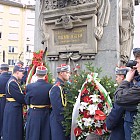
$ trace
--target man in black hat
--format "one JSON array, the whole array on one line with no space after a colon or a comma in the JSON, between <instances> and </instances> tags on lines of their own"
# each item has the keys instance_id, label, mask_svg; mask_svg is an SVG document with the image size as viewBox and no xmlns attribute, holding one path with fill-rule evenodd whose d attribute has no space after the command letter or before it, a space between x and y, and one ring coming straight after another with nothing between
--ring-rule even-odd
<instances>
[{"instance_id":1,"label":"man in black hat","mask_svg":"<svg viewBox=\"0 0 140 140\"><path fill-rule=\"evenodd\" d=\"M55 83L55 84L50 91L50 99L52 107L52 111L50 116L50 120L51 130L52 140L69 140L69 138L65 136L65 134L64 130L65 130L62 124L62 121L64 121L64 115L62 114L63 112L64 107L67 105L66 96L65 90L63 89L64 87L64 83L69 80L70 74L70 66L65 64L61 64L61 65L57 67L58 78L57 79Z\"/></svg>"},{"instance_id":2,"label":"man in black hat","mask_svg":"<svg viewBox=\"0 0 140 140\"><path fill-rule=\"evenodd\" d=\"M9 69L9 65L7 64L1 64L0 67L1 74L0 77L0 140L1 140L2 134L3 120L4 106L5 108L6 98L5 89L7 81L10 79L10 75L8 73Z\"/></svg>"},{"instance_id":3,"label":"man in black hat","mask_svg":"<svg viewBox=\"0 0 140 140\"><path fill-rule=\"evenodd\" d=\"M43 66L39 66L36 68L36 72L37 80L35 83L28 84L26 88L26 93L25 100L27 104L29 107L27 119L26 130L26 140L51 140L50 123L50 109L51 105L50 104L49 91L51 88L53 86L45 81L45 77L47 73L47 68Z\"/></svg>"},{"instance_id":4,"label":"man in black hat","mask_svg":"<svg viewBox=\"0 0 140 140\"><path fill-rule=\"evenodd\" d=\"M136 48L132 50L136 61L137 62L136 66L132 66L134 67L128 72L127 72L125 80L122 82L115 93L116 97L116 101L118 105L123 106L121 107L125 108L125 119L124 117L125 123L124 121L125 138L127 140L131 140L131 136L133 124L134 117L137 113L137 106L139 102L140 104L140 74L139 76L140 70L140 48ZM135 77L135 73L137 69L138 75L136 76Z\"/></svg>"},{"instance_id":5,"label":"man in black hat","mask_svg":"<svg viewBox=\"0 0 140 140\"><path fill-rule=\"evenodd\" d=\"M3 128L3 139L6 140L23 140L23 118L22 109L22 105L25 104L24 96L21 89L20 85L18 84L18 80L22 79L24 71L25 71L24 68L22 68L16 65L13 69L13 74L9 80L8 81L6 87L6 100L7 100L4 111Z\"/></svg>"}]
</instances>

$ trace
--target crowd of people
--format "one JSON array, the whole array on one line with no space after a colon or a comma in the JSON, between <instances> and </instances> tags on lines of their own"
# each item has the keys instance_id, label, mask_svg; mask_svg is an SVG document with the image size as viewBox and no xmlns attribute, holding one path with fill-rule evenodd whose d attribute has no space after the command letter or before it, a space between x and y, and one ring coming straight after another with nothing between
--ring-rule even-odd
<instances>
[{"instance_id":1,"label":"crowd of people","mask_svg":"<svg viewBox=\"0 0 140 140\"><path fill-rule=\"evenodd\" d=\"M9 64L1 64L0 67L1 72L0 77L0 140L25 140L23 139L30 140L68 140L71 138L65 136L64 128L62 124L64 117L62 113L64 106L66 106L65 90L63 89L64 85L64 82L68 81L70 76L70 69L69 65L63 64L59 65L56 69L58 76L56 81L54 85L50 84L45 81L45 77L47 73L47 68L43 66L37 66L36 71L37 81L33 83L27 85L25 90L26 94L24 94L20 84L25 80L24 75L26 72L23 67L23 63L19 62L14 66L12 75L8 74L9 68ZM23 108L24 104L28 106L27 118L25 128L25 132L24 134L23 112Z\"/></svg>"},{"instance_id":2,"label":"crowd of people","mask_svg":"<svg viewBox=\"0 0 140 140\"><path fill-rule=\"evenodd\" d=\"M12 74L8 74L9 68L9 64L1 64L0 67L0 130L0 140L63 140L70 140L70 136L65 136L65 129L62 123L64 121L64 117L63 112L64 108L67 104L66 96L66 92L64 88L65 82L69 80L70 76L70 66L65 64L59 65L56 69L58 76L54 84L53 85L45 81L45 77L47 73L47 68L43 66L38 66L36 69L36 73L37 81L34 82L27 85L25 90L26 94L24 94L21 88L21 84L26 81L26 77L27 73L23 66L23 62L19 62L14 66ZM137 113L137 106L140 101L140 75L139 77L140 69L140 48L136 48L132 50L137 64L130 68L124 67L117 68L115 72L116 76L116 81L119 85L117 89L114 94L114 102L113 107L109 115L106 120L106 124L107 128L110 132L109 140L131 140L131 136L133 127L134 117ZM28 106L27 118L25 128L25 132L24 134L23 111L23 104Z\"/></svg>"}]
</instances>

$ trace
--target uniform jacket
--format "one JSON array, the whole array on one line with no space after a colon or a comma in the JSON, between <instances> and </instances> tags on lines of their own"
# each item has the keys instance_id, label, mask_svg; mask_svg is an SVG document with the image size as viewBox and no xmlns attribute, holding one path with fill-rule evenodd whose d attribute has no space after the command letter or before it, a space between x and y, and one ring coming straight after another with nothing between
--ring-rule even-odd
<instances>
[{"instance_id":1,"label":"uniform jacket","mask_svg":"<svg viewBox=\"0 0 140 140\"><path fill-rule=\"evenodd\" d=\"M13 76L11 76L11 77L8 81L6 87L6 98L13 98L16 100L14 101L7 101L5 107L4 113L3 128L3 139L6 140L23 140L23 118L22 109L22 105L25 104L24 96L18 83L17 79Z\"/></svg>"},{"instance_id":2,"label":"uniform jacket","mask_svg":"<svg viewBox=\"0 0 140 140\"><path fill-rule=\"evenodd\" d=\"M136 76L138 77L135 77L136 82L134 83L126 81L123 81L118 88L115 93L116 103L121 106L125 109L124 127L125 131L125 139L127 140L131 140L131 136L133 123L134 117L137 113L137 106L139 102L140 104L140 76Z\"/></svg>"},{"instance_id":3,"label":"uniform jacket","mask_svg":"<svg viewBox=\"0 0 140 140\"><path fill-rule=\"evenodd\" d=\"M10 75L8 72L2 72L4 73L0 74L0 94L5 94L5 89L7 81L9 80L11 76ZM3 117L4 109L6 101L6 96L2 97L0 97L0 138L2 135L2 131L3 121Z\"/></svg>"},{"instance_id":4,"label":"uniform jacket","mask_svg":"<svg viewBox=\"0 0 140 140\"><path fill-rule=\"evenodd\" d=\"M122 107L118 106L115 102L114 105L109 115L106 120L106 125L108 130L111 130L110 139L111 140L125 140L124 125L124 115L125 111Z\"/></svg>"},{"instance_id":5,"label":"uniform jacket","mask_svg":"<svg viewBox=\"0 0 140 140\"><path fill-rule=\"evenodd\" d=\"M42 109L34 108L29 108L28 112L26 128L26 140L51 140L50 123L50 109L49 107L47 108L40 108ZM50 105L49 90L51 89L52 85L48 83L46 83L46 81L42 79L38 80L36 81L38 82L32 83L27 85L25 99L27 105Z\"/></svg>"},{"instance_id":6,"label":"uniform jacket","mask_svg":"<svg viewBox=\"0 0 140 140\"><path fill-rule=\"evenodd\" d=\"M62 124L62 121L64 121L64 117L63 113L64 107L62 104L62 97L61 99L59 84L63 89L64 84L64 82L60 79L58 77L55 83L55 84L50 91L50 99L52 107L52 111L50 117L51 130L52 134L52 140L66 140L70 139L66 137L64 131L65 130ZM63 90L63 94L65 94L65 91Z\"/></svg>"}]
</instances>

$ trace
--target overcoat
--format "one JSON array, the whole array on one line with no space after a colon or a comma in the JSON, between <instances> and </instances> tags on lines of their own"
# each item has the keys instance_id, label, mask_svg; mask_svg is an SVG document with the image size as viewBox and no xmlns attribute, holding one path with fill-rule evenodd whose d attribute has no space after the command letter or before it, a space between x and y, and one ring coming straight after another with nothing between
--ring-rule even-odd
<instances>
[{"instance_id":1,"label":"overcoat","mask_svg":"<svg viewBox=\"0 0 140 140\"><path fill-rule=\"evenodd\" d=\"M2 135L3 120L4 106L5 108L6 98L5 89L7 81L9 80L11 76L10 75L8 72L2 72L4 73L0 74L0 140Z\"/></svg>"},{"instance_id":2,"label":"overcoat","mask_svg":"<svg viewBox=\"0 0 140 140\"><path fill-rule=\"evenodd\" d=\"M4 111L3 128L3 140L23 140L23 120L22 105L25 104L24 95L18 83L18 81L14 76L10 76L12 77L8 80L6 87L6 100L7 100Z\"/></svg>"},{"instance_id":3,"label":"overcoat","mask_svg":"<svg viewBox=\"0 0 140 140\"><path fill-rule=\"evenodd\" d=\"M50 107L49 90L51 89L52 85L48 83L45 80L41 79L40 79L36 81L38 82L32 83L27 85L25 99L27 105L29 105L29 108L27 116L26 133L26 140L51 140L50 123Z\"/></svg>"}]
</instances>

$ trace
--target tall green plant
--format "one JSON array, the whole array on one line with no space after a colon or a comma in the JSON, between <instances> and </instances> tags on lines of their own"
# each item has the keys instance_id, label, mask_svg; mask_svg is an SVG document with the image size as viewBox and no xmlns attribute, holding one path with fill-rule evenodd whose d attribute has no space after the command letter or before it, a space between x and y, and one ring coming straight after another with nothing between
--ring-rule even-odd
<instances>
[{"instance_id":1,"label":"tall green plant","mask_svg":"<svg viewBox=\"0 0 140 140\"><path fill-rule=\"evenodd\" d=\"M132 128L133 131L132 136L132 140L140 140L140 103L137 108L138 110L137 114L134 121L133 130Z\"/></svg>"}]
</instances>

